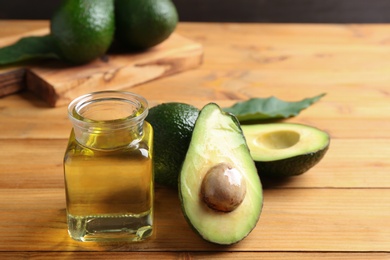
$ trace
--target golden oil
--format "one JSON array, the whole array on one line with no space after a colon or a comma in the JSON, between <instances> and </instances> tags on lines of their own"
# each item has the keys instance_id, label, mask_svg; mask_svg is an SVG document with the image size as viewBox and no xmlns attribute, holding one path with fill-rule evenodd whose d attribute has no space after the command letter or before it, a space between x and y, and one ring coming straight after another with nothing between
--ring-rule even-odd
<instances>
[{"instance_id":1,"label":"golden oil","mask_svg":"<svg viewBox=\"0 0 390 260\"><path fill-rule=\"evenodd\" d=\"M153 131L151 125L143 120L147 113L147 103L142 97L126 92L107 91L94 93L81 97L72 102L69 107L69 115L73 123L73 126L64 158L64 168L68 224L68 232L73 239L80 241L104 241L117 240L140 241L150 237L153 231L153 164L152 159Z\"/></svg>"}]
</instances>

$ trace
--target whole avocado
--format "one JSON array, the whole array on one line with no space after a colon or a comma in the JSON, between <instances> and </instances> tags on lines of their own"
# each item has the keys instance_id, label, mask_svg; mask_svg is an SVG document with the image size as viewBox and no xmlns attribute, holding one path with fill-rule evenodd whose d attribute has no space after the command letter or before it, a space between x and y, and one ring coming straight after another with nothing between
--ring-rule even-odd
<instances>
[{"instance_id":1,"label":"whole avocado","mask_svg":"<svg viewBox=\"0 0 390 260\"><path fill-rule=\"evenodd\" d=\"M126 48L134 50L146 49L154 46L162 42L168 38L175 29L178 21L178 14L174 3L170 0L115 0L116 39Z\"/></svg>"},{"instance_id":2,"label":"whole avocado","mask_svg":"<svg viewBox=\"0 0 390 260\"><path fill-rule=\"evenodd\" d=\"M171 102L167 103L164 103L151 108L147 117L146 120L152 125L154 133L154 161L155 183L172 188L177 189L178 183L178 177L189 146L194 126L199 113L199 109L191 105L177 102Z\"/></svg>"},{"instance_id":3,"label":"whole avocado","mask_svg":"<svg viewBox=\"0 0 390 260\"><path fill-rule=\"evenodd\" d=\"M50 32L58 49L62 59L71 63L80 64L89 62L105 54L113 41L115 30L114 5L114 0L64 0L59 7L54 13L50 22Z\"/></svg>"}]
</instances>

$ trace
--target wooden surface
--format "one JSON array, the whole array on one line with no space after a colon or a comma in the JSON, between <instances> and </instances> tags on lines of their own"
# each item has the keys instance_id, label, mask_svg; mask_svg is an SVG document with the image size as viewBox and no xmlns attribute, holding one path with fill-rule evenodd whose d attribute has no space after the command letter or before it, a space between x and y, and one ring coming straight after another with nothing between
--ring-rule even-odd
<instances>
[{"instance_id":1,"label":"wooden surface","mask_svg":"<svg viewBox=\"0 0 390 260\"><path fill-rule=\"evenodd\" d=\"M203 51L202 45L177 34L173 33L169 38L159 45L145 51L135 52L112 51L103 57L86 64L74 66L57 60L34 61L0 68L0 96L17 92L25 87L42 99L49 105L54 107L67 105L70 101L79 96L93 91L106 90L119 90L133 86L198 67L202 63ZM0 47L9 45L26 36L46 35L50 32L47 26L38 30L6 37L0 39Z\"/></svg>"},{"instance_id":2,"label":"wooden surface","mask_svg":"<svg viewBox=\"0 0 390 260\"><path fill-rule=\"evenodd\" d=\"M287 121L308 124L328 131L332 138L330 149L322 161L305 174L279 183L264 183L264 208L258 225L246 239L233 246L225 247L209 244L198 237L188 226L181 213L176 192L162 187L156 187L156 233L153 239L144 243L130 244L126 243L112 244L82 243L73 241L67 236L62 160L71 126L66 114L66 106L52 108L29 92L23 92L0 99L0 259L24 258L49 259L57 258L72 259L130 259L304 259L390 259L390 38L390 25L205 24L181 23L177 32L204 45L204 64L196 69L133 87L128 90L144 95L152 106L163 102L176 101L190 103L200 108L210 101L226 106L251 97L267 97L273 95L285 100L294 101L326 92L326 96L313 106ZM0 22L1 37L46 26L46 22L4 21Z\"/></svg>"}]
</instances>

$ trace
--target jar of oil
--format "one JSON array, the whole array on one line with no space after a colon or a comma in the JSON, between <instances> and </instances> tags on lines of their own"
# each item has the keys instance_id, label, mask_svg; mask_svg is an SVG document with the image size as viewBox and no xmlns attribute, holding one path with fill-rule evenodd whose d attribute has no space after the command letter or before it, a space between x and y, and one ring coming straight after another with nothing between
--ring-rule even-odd
<instances>
[{"instance_id":1,"label":"jar of oil","mask_svg":"<svg viewBox=\"0 0 390 260\"><path fill-rule=\"evenodd\" d=\"M151 236L153 231L153 200L154 196L153 179L152 147L153 143L153 131L151 125L144 120L148 112L148 105L146 100L142 97L133 93L116 91L103 91L89 94L80 97L71 102L68 108L68 114L73 126L64 158L64 170L67 210L68 232L73 239L80 241L110 241L114 240L141 241Z\"/></svg>"}]
</instances>

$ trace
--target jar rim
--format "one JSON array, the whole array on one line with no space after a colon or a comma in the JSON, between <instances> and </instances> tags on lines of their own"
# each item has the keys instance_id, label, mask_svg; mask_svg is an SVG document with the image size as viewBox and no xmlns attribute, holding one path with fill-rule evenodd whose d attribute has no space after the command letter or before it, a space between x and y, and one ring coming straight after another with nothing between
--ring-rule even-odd
<instances>
[{"instance_id":1,"label":"jar rim","mask_svg":"<svg viewBox=\"0 0 390 260\"><path fill-rule=\"evenodd\" d=\"M115 125L116 129L129 126L129 123L133 122L136 124L145 119L148 113L148 103L146 99L140 95L136 94L132 92L112 90L101 91L93 92L86 94L80 96L71 101L68 107L68 115L71 120L75 122L80 126L80 124L90 124L88 125L101 124L99 125L106 124ZM98 120L86 117L80 114L80 110L86 107L91 104L98 102L103 102L106 101L121 101L133 104L138 111L142 109L141 113L137 115L133 114L118 119Z\"/></svg>"}]
</instances>

